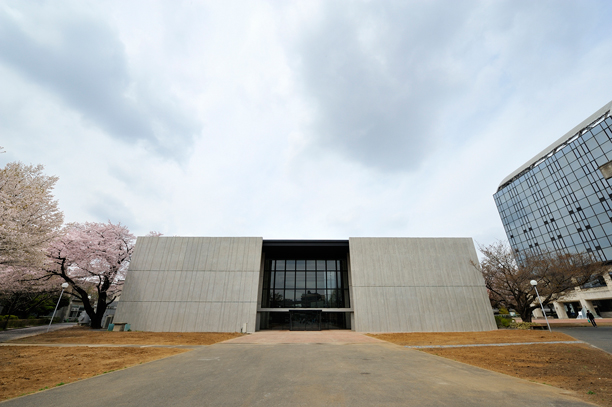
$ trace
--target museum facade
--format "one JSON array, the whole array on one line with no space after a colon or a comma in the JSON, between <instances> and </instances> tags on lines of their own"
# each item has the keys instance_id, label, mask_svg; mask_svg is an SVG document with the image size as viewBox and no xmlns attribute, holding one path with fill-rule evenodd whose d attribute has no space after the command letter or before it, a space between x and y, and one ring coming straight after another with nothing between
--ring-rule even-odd
<instances>
[{"instance_id":1,"label":"museum facade","mask_svg":"<svg viewBox=\"0 0 612 407\"><path fill-rule=\"evenodd\" d=\"M266 329L299 330L348 329L364 332L418 332L479 331L497 329L482 276L474 265L478 262L472 238L351 238L347 240L268 240L258 237L139 237L136 245L114 321L129 323L133 330L179 332L250 332Z\"/></svg>"}]
</instances>

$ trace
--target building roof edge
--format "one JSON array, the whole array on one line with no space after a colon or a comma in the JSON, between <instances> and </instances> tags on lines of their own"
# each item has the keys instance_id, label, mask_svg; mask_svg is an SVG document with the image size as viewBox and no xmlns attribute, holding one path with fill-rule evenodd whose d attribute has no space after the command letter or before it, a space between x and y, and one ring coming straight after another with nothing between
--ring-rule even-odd
<instances>
[{"instance_id":1,"label":"building roof edge","mask_svg":"<svg viewBox=\"0 0 612 407\"><path fill-rule=\"evenodd\" d=\"M535 156L502 180L498 187L498 192L506 184L539 160L543 158L556 148L564 143L590 124L612 109L612 100L573 128L564 135Z\"/></svg>"}]
</instances>

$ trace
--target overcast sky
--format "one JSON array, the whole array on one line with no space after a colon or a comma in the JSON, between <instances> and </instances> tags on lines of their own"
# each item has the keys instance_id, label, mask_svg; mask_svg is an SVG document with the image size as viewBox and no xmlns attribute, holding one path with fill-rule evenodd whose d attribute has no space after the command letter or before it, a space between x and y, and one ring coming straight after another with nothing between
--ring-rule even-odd
<instances>
[{"instance_id":1,"label":"overcast sky","mask_svg":"<svg viewBox=\"0 0 612 407\"><path fill-rule=\"evenodd\" d=\"M55 192L67 221L120 221L140 236L154 229L170 236L262 236L268 239L344 239L357 236L472 237L482 245L506 237L492 197L503 178L612 99L612 1L299 1L40 1L0 1L0 143L7 153L0 155L0 166L11 160L44 165L46 173L60 176Z\"/></svg>"}]
</instances>

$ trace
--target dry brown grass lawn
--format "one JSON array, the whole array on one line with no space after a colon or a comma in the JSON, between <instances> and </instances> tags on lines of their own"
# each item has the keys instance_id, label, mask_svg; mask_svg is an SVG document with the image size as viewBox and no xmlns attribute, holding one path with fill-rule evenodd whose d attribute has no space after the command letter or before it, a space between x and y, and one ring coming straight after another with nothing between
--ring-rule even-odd
<instances>
[{"instance_id":1,"label":"dry brown grass lawn","mask_svg":"<svg viewBox=\"0 0 612 407\"><path fill-rule=\"evenodd\" d=\"M197 333L143 332L113 332L98 330L94 330L84 327L73 327L15 340L7 343L48 344L62 343L69 344L122 344L145 345L208 345L242 336L238 333L213 333L209 332Z\"/></svg>"},{"instance_id":2,"label":"dry brown grass lawn","mask_svg":"<svg viewBox=\"0 0 612 407\"><path fill-rule=\"evenodd\" d=\"M494 346L474 347L418 349L424 352L455 360L464 363L509 375L574 391L579 398L603 406L612 406L612 355L585 344L548 344L505 346L501 347ZM370 335L376 338L405 346L511 343L529 342L566 341L575 339L565 334L539 331L497 330L498 331L461 333L415 333Z\"/></svg>"},{"instance_id":3,"label":"dry brown grass lawn","mask_svg":"<svg viewBox=\"0 0 612 407\"><path fill-rule=\"evenodd\" d=\"M612 355L586 345L554 344L497 347L422 349L422 351L498 372L576 392L579 398L604 406L612 406Z\"/></svg>"},{"instance_id":4,"label":"dry brown grass lawn","mask_svg":"<svg viewBox=\"0 0 612 407\"><path fill-rule=\"evenodd\" d=\"M10 398L39 391L112 371L189 351L185 349L167 348L142 348L98 347L94 348L82 347L7 346L0 346L0 401Z\"/></svg>"},{"instance_id":5,"label":"dry brown grass lawn","mask_svg":"<svg viewBox=\"0 0 612 407\"><path fill-rule=\"evenodd\" d=\"M494 330L496 331L474 332L456 332L434 333L399 333L377 334L368 334L372 337L405 346L447 345L464 344L518 343L523 342L571 341L576 340L567 334L537 330Z\"/></svg>"},{"instance_id":6,"label":"dry brown grass lawn","mask_svg":"<svg viewBox=\"0 0 612 407\"><path fill-rule=\"evenodd\" d=\"M147 362L188 351L188 349L164 348L102 347L89 348L85 347L12 346L0 346L0 401L9 398L42 390L104 373ZM119 345L209 345L237 337L241 335L237 333L163 333L141 332L111 332L79 327L74 327L11 341L6 344L49 344L102 345L106 344Z\"/></svg>"}]
</instances>

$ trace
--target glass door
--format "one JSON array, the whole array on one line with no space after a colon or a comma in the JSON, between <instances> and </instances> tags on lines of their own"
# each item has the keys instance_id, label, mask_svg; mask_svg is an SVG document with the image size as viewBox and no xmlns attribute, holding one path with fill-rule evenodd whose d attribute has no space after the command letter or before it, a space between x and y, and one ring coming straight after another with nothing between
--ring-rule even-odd
<instances>
[{"instance_id":1,"label":"glass door","mask_svg":"<svg viewBox=\"0 0 612 407\"><path fill-rule=\"evenodd\" d=\"M321 330L321 310L290 310L290 330L295 331L317 331Z\"/></svg>"}]
</instances>

